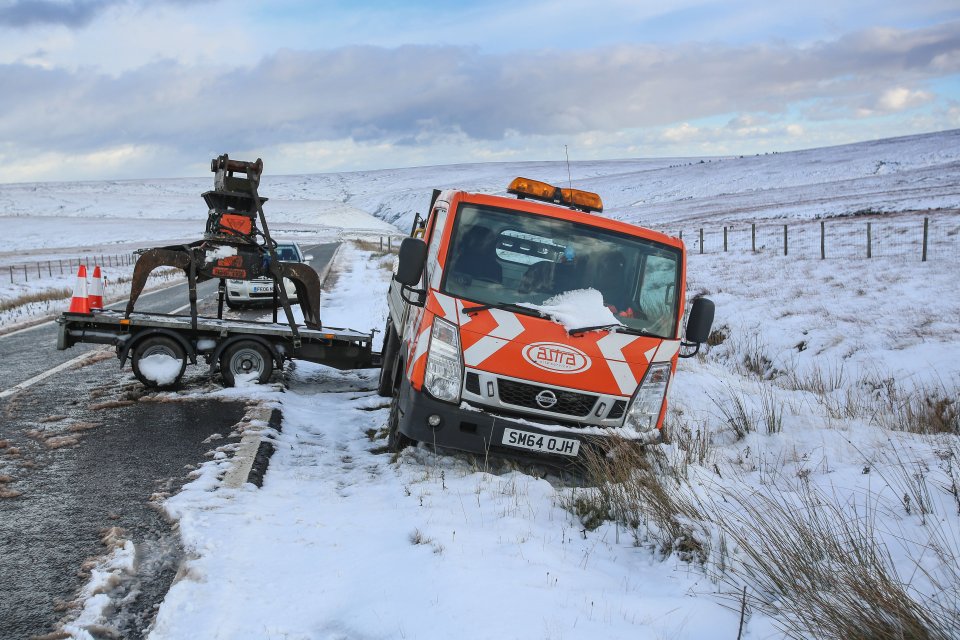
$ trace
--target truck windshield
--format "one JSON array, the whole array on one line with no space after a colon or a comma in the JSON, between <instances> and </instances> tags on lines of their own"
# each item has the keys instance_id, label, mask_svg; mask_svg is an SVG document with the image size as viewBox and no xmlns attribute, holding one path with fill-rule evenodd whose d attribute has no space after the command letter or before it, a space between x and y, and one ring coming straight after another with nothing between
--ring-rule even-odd
<instances>
[{"instance_id":1,"label":"truck windshield","mask_svg":"<svg viewBox=\"0 0 960 640\"><path fill-rule=\"evenodd\" d=\"M514 210L505 210L465 203L458 210L447 258L447 268L442 286L445 293L482 305L530 303L539 305L560 294L579 289L595 289L602 294L603 302L625 327L667 338L675 338L676 332L681 255L678 249L649 240L617 233L591 226Z\"/></svg>"}]
</instances>

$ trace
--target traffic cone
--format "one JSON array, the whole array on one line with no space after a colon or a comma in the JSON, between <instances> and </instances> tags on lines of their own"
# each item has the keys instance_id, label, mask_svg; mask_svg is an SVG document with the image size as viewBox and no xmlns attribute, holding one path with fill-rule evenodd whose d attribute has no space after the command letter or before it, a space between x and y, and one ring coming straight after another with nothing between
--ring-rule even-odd
<instances>
[{"instance_id":1,"label":"traffic cone","mask_svg":"<svg viewBox=\"0 0 960 640\"><path fill-rule=\"evenodd\" d=\"M80 265L69 311L71 313L90 313L90 305L87 292L87 277L85 265Z\"/></svg>"},{"instance_id":2,"label":"traffic cone","mask_svg":"<svg viewBox=\"0 0 960 640\"><path fill-rule=\"evenodd\" d=\"M103 280L99 265L95 265L91 282L88 300L90 309L103 309L103 295L104 291Z\"/></svg>"}]
</instances>

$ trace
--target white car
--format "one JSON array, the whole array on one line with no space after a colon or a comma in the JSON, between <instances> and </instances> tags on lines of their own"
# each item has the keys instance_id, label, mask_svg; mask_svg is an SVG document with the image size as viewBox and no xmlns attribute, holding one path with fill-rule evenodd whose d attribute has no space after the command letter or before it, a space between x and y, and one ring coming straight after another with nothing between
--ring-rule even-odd
<instances>
[{"instance_id":1,"label":"white car","mask_svg":"<svg viewBox=\"0 0 960 640\"><path fill-rule=\"evenodd\" d=\"M264 277L251 280L241 280L231 279L227 280L226 304L231 309L258 304L272 305L273 300L273 280L268 277ZM296 262L300 263L312 261L313 256L304 254L297 243L279 243L276 248L276 253L281 262ZM297 296L294 284L289 278L284 278L283 283L291 303L297 303Z\"/></svg>"}]
</instances>

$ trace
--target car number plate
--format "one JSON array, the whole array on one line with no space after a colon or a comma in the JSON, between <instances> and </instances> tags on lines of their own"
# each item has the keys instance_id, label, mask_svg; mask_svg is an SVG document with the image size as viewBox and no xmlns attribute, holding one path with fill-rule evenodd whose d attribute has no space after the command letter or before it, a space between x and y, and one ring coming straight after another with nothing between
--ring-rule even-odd
<instances>
[{"instance_id":1,"label":"car number plate","mask_svg":"<svg viewBox=\"0 0 960 640\"><path fill-rule=\"evenodd\" d=\"M528 432L514 429L506 428L503 434L502 443L505 445L547 453L559 454L574 457L578 455L580 443L578 440Z\"/></svg>"},{"instance_id":2,"label":"car number plate","mask_svg":"<svg viewBox=\"0 0 960 640\"><path fill-rule=\"evenodd\" d=\"M263 293L272 292L273 288L272 286L253 286L253 293Z\"/></svg>"}]
</instances>

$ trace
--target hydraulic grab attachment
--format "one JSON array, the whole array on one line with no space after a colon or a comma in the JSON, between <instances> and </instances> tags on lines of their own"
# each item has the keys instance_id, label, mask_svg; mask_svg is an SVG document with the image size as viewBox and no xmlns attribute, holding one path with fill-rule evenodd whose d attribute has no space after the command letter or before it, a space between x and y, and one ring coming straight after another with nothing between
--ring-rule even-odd
<instances>
[{"instance_id":1,"label":"hydraulic grab attachment","mask_svg":"<svg viewBox=\"0 0 960 640\"><path fill-rule=\"evenodd\" d=\"M283 282L285 277L294 283L306 327L320 330L320 282L317 273L307 264L280 262L275 251L276 244L270 236L262 206L267 199L258 195L258 186L263 167L262 159L251 162L232 160L225 154L211 161L211 171L215 173L214 190L202 194L209 210L204 239L190 244L155 248L143 251L135 265L130 295L125 314L129 318L150 274L154 269L164 266L182 269L188 278L191 318L195 329L197 320L196 283L215 278L221 279L218 317L222 317L225 279L251 280L265 276L273 279L276 296L296 337L296 325ZM258 217L262 231L257 226Z\"/></svg>"}]
</instances>

